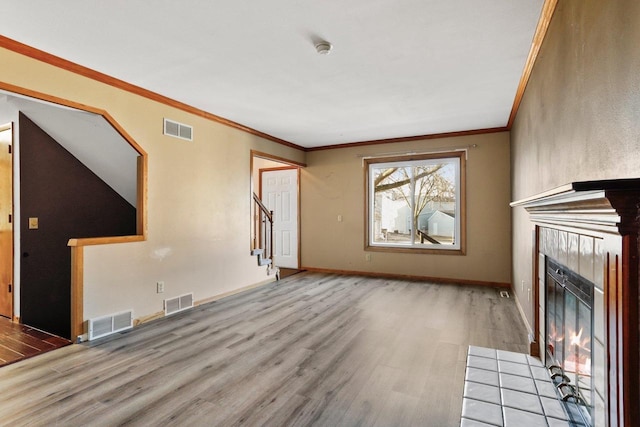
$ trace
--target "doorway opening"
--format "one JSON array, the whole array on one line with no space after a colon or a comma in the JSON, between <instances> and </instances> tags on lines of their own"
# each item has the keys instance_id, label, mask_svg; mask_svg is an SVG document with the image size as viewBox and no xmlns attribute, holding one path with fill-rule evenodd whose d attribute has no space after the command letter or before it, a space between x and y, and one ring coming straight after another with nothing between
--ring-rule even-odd
<instances>
[{"instance_id":1,"label":"doorway opening","mask_svg":"<svg viewBox=\"0 0 640 427\"><path fill-rule=\"evenodd\" d=\"M285 277L299 272L300 264L300 169L301 165L263 153L252 151L251 162L251 174L252 191L261 201L268 210L273 212L273 227L272 238L273 266L279 270L279 277ZM262 231L253 226L256 222L252 220L252 236L259 236ZM255 250L255 241L260 239L252 239L252 250ZM256 212L252 212L252 218L255 218Z\"/></svg>"}]
</instances>

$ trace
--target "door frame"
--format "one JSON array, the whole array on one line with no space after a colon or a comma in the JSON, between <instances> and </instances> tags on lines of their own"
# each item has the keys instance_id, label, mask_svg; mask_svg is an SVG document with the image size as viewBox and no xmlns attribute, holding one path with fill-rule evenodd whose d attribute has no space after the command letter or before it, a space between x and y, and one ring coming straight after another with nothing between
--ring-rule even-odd
<instances>
[{"instance_id":1,"label":"door frame","mask_svg":"<svg viewBox=\"0 0 640 427\"><path fill-rule=\"evenodd\" d=\"M297 193L298 239L298 268L302 267L301 258L301 242L302 238L301 229L301 169L307 166L306 163L299 162L267 153L254 150L250 150L250 190L249 194L250 206L254 207L253 198L254 192L261 198L261 174L262 169L259 170L257 187L259 188L259 193L255 191L253 174L254 168L254 158L259 158L283 164L282 169L298 169L297 180L298 178ZM250 219L250 230L249 237L250 243L249 247L253 250L253 243L252 239L253 231L253 208L251 208L249 217Z\"/></svg>"},{"instance_id":2,"label":"door frame","mask_svg":"<svg viewBox=\"0 0 640 427\"><path fill-rule=\"evenodd\" d=\"M9 215L11 219L9 222L11 225L11 250L9 256L9 262L10 268L8 285L11 287L10 296L10 320L15 323L19 322L19 318L15 316L15 297L16 293L14 280L15 272L14 260L15 244L15 228L14 201L15 194L14 187L15 183L14 168L14 158L15 136L15 127L13 122L7 122L9 123L0 124L0 132L10 131L10 144L9 142L11 163L10 168L11 183L10 187L11 199L11 206Z\"/></svg>"},{"instance_id":3,"label":"door frame","mask_svg":"<svg viewBox=\"0 0 640 427\"><path fill-rule=\"evenodd\" d=\"M278 167L259 169L259 180L258 185L259 191L258 195L261 200L263 199L262 194L262 180L263 172L270 172L286 170L296 170L296 176L297 184L296 188L297 196L296 210L297 222L297 243L296 241L297 249L297 269L300 269L301 263L301 257L300 253L301 249L301 241L300 234L301 230L300 201L300 179L301 175L299 166L284 166L282 167Z\"/></svg>"}]
</instances>

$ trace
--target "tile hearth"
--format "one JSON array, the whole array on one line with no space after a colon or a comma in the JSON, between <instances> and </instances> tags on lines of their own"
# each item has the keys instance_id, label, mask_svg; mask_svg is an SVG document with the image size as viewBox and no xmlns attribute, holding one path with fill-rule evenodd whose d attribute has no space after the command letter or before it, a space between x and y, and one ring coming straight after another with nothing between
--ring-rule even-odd
<instances>
[{"instance_id":1,"label":"tile hearth","mask_svg":"<svg viewBox=\"0 0 640 427\"><path fill-rule=\"evenodd\" d=\"M582 425L571 422L557 393L548 371L538 359L525 354L480 347L470 346L468 350L461 423L461 427L486 427L490 426L511 427L572 427Z\"/></svg>"}]
</instances>

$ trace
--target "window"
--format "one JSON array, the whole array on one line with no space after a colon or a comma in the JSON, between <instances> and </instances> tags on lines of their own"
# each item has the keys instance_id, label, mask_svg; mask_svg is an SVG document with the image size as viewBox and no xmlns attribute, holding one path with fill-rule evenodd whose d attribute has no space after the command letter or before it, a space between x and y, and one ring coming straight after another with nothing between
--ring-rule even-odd
<instances>
[{"instance_id":1,"label":"window","mask_svg":"<svg viewBox=\"0 0 640 427\"><path fill-rule=\"evenodd\" d=\"M365 159L367 191L367 228L366 249L411 252L464 254L465 246L465 213L464 194L465 151L455 152L388 158Z\"/></svg>"}]
</instances>

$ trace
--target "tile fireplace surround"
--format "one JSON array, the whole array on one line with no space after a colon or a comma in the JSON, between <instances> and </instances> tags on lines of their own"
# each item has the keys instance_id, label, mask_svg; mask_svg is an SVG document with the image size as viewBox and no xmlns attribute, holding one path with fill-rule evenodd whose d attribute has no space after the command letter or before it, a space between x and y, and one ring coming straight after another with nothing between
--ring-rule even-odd
<instances>
[{"instance_id":1,"label":"tile fireplace surround","mask_svg":"<svg viewBox=\"0 0 640 427\"><path fill-rule=\"evenodd\" d=\"M532 246L533 270L532 274L533 292L532 310L534 317L530 354L539 357L547 366L558 363L554 356L554 347L545 343L558 339L556 331L547 330L547 317L553 316L551 302L547 308L547 265L559 266L557 272L566 271L584 278L593 287L593 303L590 340L588 369L586 374L592 384L587 405L593 426L636 426L640 416L638 328L638 298L640 211L640 179L615 180L578 182L532 197L512 203L512 207L526 209L533 224L534 234Z\"/></svg>"}]
</instances>

